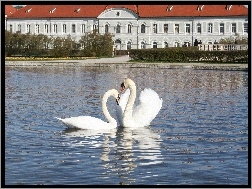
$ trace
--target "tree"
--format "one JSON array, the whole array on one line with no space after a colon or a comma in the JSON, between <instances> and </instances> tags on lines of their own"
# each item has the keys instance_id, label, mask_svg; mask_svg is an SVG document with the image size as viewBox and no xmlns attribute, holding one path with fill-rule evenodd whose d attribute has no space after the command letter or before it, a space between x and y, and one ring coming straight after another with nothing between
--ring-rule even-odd
<instances>
[{"instance_id":1,"label":"tree","mask_svg":"<svg viewBox=\"0 0 252 189\"><path fill-rule=\"evenodd\" d=\"M83 36L81 38L79 41L80 45L81 43L83 47L83 49L81 53L84 56L95 56L99 57L104 56L111 56L112 54L112 48L113 46L112 37L111 35L107 33L103 35L99 34L96 29L93 32L87 33Z\"/></svg>"},{"instance_id":2,"label":"tree","mask_svg":"<svg viewBox=\"0 0 252 189\"><path fill-rule=\"evenodd\" d=\"M248 44L248 38L242 37L241 38L239 34L235 34L235 35L234 37L224 38L219 41L220 44Z\"/></svg>"},{"instance_id":3,"label":"tree","mask_svg":"<svg viewBox=\"0 0 252 189\"><path fill-rule=\"evenodd\" d=\"M73 54L71 54L74 48L75 42L72 40L70 35L68 36L66 37L68 38L62 38L58 37L54 39L52 43L53 47L52 52L52 56L59 57L68 57L72 55Z\"/></svg>"}]
</instances>

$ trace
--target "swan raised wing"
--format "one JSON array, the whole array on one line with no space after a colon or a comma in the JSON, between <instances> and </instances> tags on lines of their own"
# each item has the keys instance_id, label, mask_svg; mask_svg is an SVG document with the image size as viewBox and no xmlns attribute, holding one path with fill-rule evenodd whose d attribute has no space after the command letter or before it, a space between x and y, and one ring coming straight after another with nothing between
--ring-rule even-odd
<instances>
[{"instance_id":1,"label":"swan raised wing","mask_svg":"<svg viewBox=\"0 0 252 189\"><path fill-rule=\"evenodd\" d=\"M156 116L160 110L162 106L162 100L159 96L154 90L150 89L144 89L141 93L139 98L140 102L140 104L134 108L135 98L136 100L136 86L132 79L126 78L128 79L125 79L121 86L123 91L125 89L130 89L130 95L127 102L122 118L122 125L125 127L142 127L150 125L150 123Z\"/></svg>"}]
</instances>

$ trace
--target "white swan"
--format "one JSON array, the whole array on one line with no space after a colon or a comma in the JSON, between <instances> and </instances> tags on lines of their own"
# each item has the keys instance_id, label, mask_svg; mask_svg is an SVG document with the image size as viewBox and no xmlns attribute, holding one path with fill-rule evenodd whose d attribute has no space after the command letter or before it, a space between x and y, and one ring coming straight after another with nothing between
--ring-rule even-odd
<instances>
[{"instance_id":1,"label":"white swan","mask_svg":"<svg viewBox=\"0 0 252 189\"><path fill-rule=\"evenodd\" d=\"M136 86L134 82L130 79L129 78L125 79L121 86L123 90L129 88L130 92L130 94L124 111L122 117L122 125L125 127L142 127L150 125L150 123L156 116L160 110L162 106L162 100L159 96L154 90L147 88L142 91L139 96L140 104L134 108L134 104L136 97ZM122 94L121 96L120 103L123 103ZM123 111L123 106L122 109Z\"/></svg>"},{"instance_id":2,"label":"white swan","mask_svg":"<svg viewBox=\"0 0 252 189\"><path fill-rule=\"evenodd\" d=\"M89 129L95 130L112 129L117 127L117 123L115 119L112 117L108 111L106 104L109 97L112 96L116 98L116 100L119 96L119 94L117 90L115 89L111 89L104 94L102 101L102 109L104 114L106 118L109 122L108 123L103 121L100 119L94 117L88 116L84 116L72 117L63 119L55 117L60 120L70 128Z\"/></svg>"}]
</instances>

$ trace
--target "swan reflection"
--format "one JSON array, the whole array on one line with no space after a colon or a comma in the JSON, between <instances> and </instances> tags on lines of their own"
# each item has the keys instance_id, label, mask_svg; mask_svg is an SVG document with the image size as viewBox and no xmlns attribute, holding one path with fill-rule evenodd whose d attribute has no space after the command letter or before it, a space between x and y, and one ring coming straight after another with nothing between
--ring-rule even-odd
<instances>
[{"instance_id":1,"label":"swan reflection","mask_svg":"<svg viewBox=\"0 0 252 189\"><path fill-rule=\"evenodd\" d=\"M132 184L137 180L131 175L139 166L145 166L155 164L162 163L162 156L160 148L160 145L162 141L161 136L153 132L150 128L146 127L136 128L132 128L118 127L116 134L116 140L115 155L112 159L106 161L108 162L102 166L107 170L102 174L106 175L115 174L119 176L121 180L119 184ZM106 145L106 152L109 153L109 149L111 152L111 147L108 145Z\"/></svg>"},{"instance_id":2,"label":"swan reflection","mask_svg":"<svg viewBox=\"0 0 252 189\"><path fill-rule=\"evenodd\" d=\"M86 130L66 129L63 134L68 138L68 145L75 146L82 146L88 145L91 150L89 155L92 157L92 155L97 157L97 153L99 154L98 158L102 161L101 165L103 168L104 172L101 173L101 177L105 179L111 177L108 175L117 175L119 178L119 184L133 184L136 180L132 173L139 167L162 163L163 158L161 153L160 146L162 142L160 135L152 131L150 127L132 128L118 127L117 129L100 131L94 130Z\"/></svg>"}]
</instances>

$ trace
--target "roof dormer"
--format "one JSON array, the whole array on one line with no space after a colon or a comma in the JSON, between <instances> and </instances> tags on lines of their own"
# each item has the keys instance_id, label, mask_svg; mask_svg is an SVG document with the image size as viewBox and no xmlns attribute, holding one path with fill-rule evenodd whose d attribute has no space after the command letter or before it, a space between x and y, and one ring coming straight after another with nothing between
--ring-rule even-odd
<instances>
[{"instance_id":1,"label":"roof dormer","mask_svg":"<svg viewBox=\"0 0 252 189\"><path fill-rule=\"evenodd\" d=\"M48 12L52 13L57 9L55 8L51 10Z\"/></svg>"},{"instance_id":2,"label":"roof dormer","mask_svg":"<svg viewBox=\"0 0 252 189\"><path fill-rule=\"evenodd\" d=\"M24 12L28 13L33 9L31 8L27 10Z\"/></svg>"},{"instance_id":3,"label":"roof dormer","mask_svg":"<svg viewBox=\"0 0 252 189\"><path fill-rule=\"evenodd\" d=\"M76 13L78 13L80 10L80 8L79 8L74 11Z\"/></svg>"},{"instance_id":4,"label":"roof dormer","mask_svg":"<svg viewBox=\"0 0 252 189\"><path fill-rule=\"evenodd\" d=\"M169 4L166 10L168 12L172 10L173 6L173 4L171 7Z\"/></svg>"},{"instance_id":5,"label":"roof dormer","mask_svg":"<svg viewBox=\"0 0 252 189\"><path fill-rule=\"evenodd\" d=\"M199 5L197 8L198 11L202 11L203 7L205 6L203 5Z\"/></svg>"},{"instance_id":6,"label":"roof dormer","mask_svg":"<svg viewBox=\"0 0 252 189\"><path fill-rule=\"evenodd\" d=\"M226 10L230 10L232 6L233 5L226 5Z\"/></svg>"}]
</instances>

